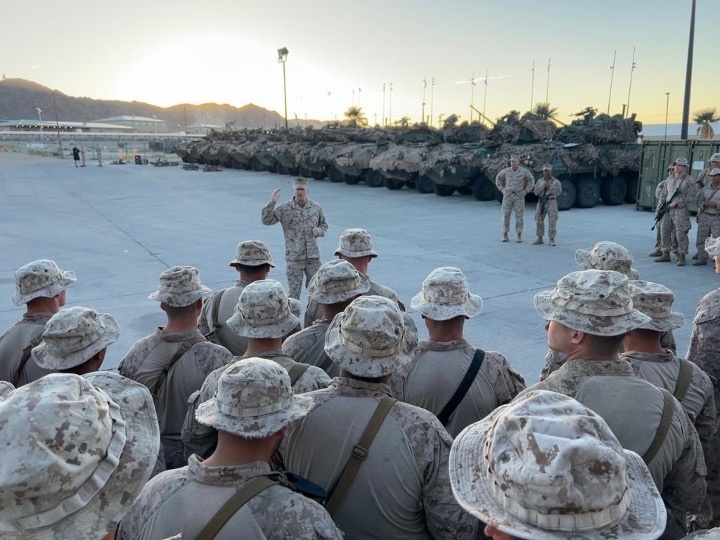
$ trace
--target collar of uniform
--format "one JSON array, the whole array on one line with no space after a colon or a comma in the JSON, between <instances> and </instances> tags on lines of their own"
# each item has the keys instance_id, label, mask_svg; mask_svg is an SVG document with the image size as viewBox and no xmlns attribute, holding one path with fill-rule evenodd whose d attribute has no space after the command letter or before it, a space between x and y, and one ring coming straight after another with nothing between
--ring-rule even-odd
<instances>
[{"instance_id":1,"label":"collar of uniform","mask_svg":"<svg viewBox=\"0 0 720 540\"><path fill-rule=\"evenodd\" d=\"M459 338L461 339L445 342L439 342L424 340L419 341L415 350L418 353L413 356L417 356L423 352L428 351L437 351L444 352L457 350L465 348L473 348L471 344L464 338Z\"/></svg>"},{"instance_id":2,"label":"collar of uniform","mask_svg":"<svg viewBox=\"0 0 720 540\"><path fill-rule=\"evenodd\" d=\"M670 349L665 349L663 353L656 353L633 351L625 352L621 353L620 357L622 360L633 361L642 361L656 363L669 363L674 361L676 357Z\"/></svg>"},{"instance_id":3,"label":"collar of uniform","mask_svg":"<svg viewBox=\"0 0 720 540\"><path fill-rule=\"evenodd\" d=\"M247 480L261 475L268 474L272 471L268 462L258 461L242 465L210 466L204 465L203 461L196 455L192 455L188 461L188 471L190 479L199 483L217 486L238 487L238 481Z\"/></svg>"},{"instance_id":4,"label":"collar of uniform","mask_svg":"<svg viewBox=\"0 0 720 540\"><path fill-rule=\"evenodd\" d=\"M337 377L332 380L331 385L336 389L336 393L340 395L359 396L369 396L382 397L386 395L392 397L392 393L388 384L378 383L374 383L346 377Z\"/></svg>"},{"instance_id":5,"label":"collar of uniform","mask_svg":"<svg viewBox=\"0 0 720 540\"><path fill-rule=\"evenodd\" d=\"M591 375L596 374L623 375L635 375L632 366L629 362L624 360L610 361L588 360L580 359L566 361L558 371L562 370L579 372Z\"/></svg>"},{"instance_id":6,"label":"collar of uniform","mask_svg":"<svg viewBox=\"0 0 720 540\"><path fill-rule=\"evenodd\" d=\"M250 282L245 280L239 279L236 282L235 287L240 288L244 288L252 282Z\"/></svg>"},{"instance_id":7,"label":"collar of uniform","mask_svg":"<svg viewBox=\"0 0 720 540\"><path fill-rule=\"evenodd\" d=\"M187 341L192 338L199 337L203 337L201 333L196 329L180 333L166 333L163 327L158 327L158 332L160 336L163 341L172 342L180 342Z\"/></svg>"},{"instance_id":8,"label":"collar of uniform","mask_svg":"<svg viewBox=\"0 0 720 540\"><path fill-rule=\"evenodd\" d=\"M47 313L41 313L29 314L25 313L22 317L21 322L26 323L45 324L52 318L53 314Z\"/></svg>"},{"instance_id":9,"label":"collar of uniform","mask_svg":"<svg viewBox=\"0 0 720 540\"><path fill-rule=\"evenodd\" d=\"M295 201L294 197L290 200L291 204L294 208L302 209L306 209L312 206L312 202L309 198L307 199L306 200L305 204L301 206Z\"/></svg>"},{"instance_id":10,"label":"collar of uniform","mask_svg":"<svg viewBox=\"0 0 720 540\"><path fill-rule=\"evenodd\" d=\"M273 361L277 363L289 371L289 370L296 362L284 352L281 350L279 351L268 351L256 354L250 355L246 354L241 357L243 359L254 357L257 357Z\"/></svg>"}]
</instances>

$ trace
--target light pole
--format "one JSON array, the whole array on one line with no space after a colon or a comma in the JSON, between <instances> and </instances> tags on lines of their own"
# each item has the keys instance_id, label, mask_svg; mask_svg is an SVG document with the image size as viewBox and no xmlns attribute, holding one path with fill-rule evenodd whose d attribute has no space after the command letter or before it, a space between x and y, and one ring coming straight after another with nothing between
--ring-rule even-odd
<instances>
[{"instance_id":1,"label":"light pole","mask_svg":"<svg viewBox=\"0 0 720 540\"><path fill-rule=\"evenodd\" d=\"M612 93L612 89L614 77L614 72L616 61L616 49L614 52L613 64L610 66L611 74L610 85L607 112L608 116L610 113L611 99Z\"/></svg>"},{"instance_id":2,"label":"light pole","mask_svg":"<svg viewBox=\"0 0 720 540\"><path fill-rule=\"evenodd\" d=\"M383 126L387 125L386 122L385 112L385 108L386 102L385 104L386 94L386 85L387 84L383 83L382 92L383 92L382 109L382 122Z\"/></svg>"},{"instance_id":3,"label":"light pole","mask_svg":"<svg viewBox=\"0 0 720 540\"><path fill-rule=\"evenodd\" d=\"M36 107L36 111L38 112L40 128L40 136L41 142L43 138L42 135L42 131L43 127L42 120L42 109Z\"/></svg>"},{"instance_id":4,"label":"light pole","mask_svg":"<svg viewBox=\"0 0 720 540\"><path fill-rule=\"evenodd\" d=\"M475 79L475 73L473 70L472 76L470 81L471 87L471 92L470 113L470 118L469 122L472 123L472 118L474 106L474 89L476 84Z\"/></svg>"},{"instance_id":5,"label":"light pole","mask_svg":"<svg viewBox=\"0 0 720 540\"><path fill-rule=\"evenodd\" d=\"M686 73L682 123L681 130L681 140L687 140L688 134L688 129L692 75L694 39L695 25L695 15L696 1L692 0L691 15L688 51Z\"/></svg>"},{"instance_id":6,"label":"light pole","mask_svg":"<svg viewBox=\"0 0 720 540\"><path fill-rule=\"evenodd\" d=\"M278 63L281 63L283 67L283 75L284 97L284 110L285 126L286 132L288 129L287 102L286 76L285 65L289 53L288 48L285 47L278 49Z\"/></svg>"},{"instance_id":7,"label":"light pole","mask_svg":"<svg viewBox=\"0 0 720 540\"><path fill-rule=\"evenodd\" d=\"M636 48L634 45L633 50L630 77L628 93L627 106L627 112L629 116L631 112L630 109L630 99L632 87L633 75L636 66L635 59L635 52Z\"/></svg>"},{"instance_id":8,"label":"light pole","mask_svg":"<svg viewBox=\"0 0 720 540\"><path fill-rule=\"evenodd\" d=\"M423 81L423 92L422 105L421 124L425 122L425 109L426 101L425 101L427 85L427 81L425 78Z\"/></svg>"},{"instance_id":9,"label":"light pole","mask_svg":"<svg viewBox=\"0 0 720 540\"><path fill-rule=\"evenodd\" d=\"M431 89L430 111L429 119L430 118L429 126L430 125L432 125L432 121L434 117L433 114L434 96L434 92L435 80L432 76Z\"/></svg>"},{"instance_id":10,"label":"light pole","mask_svg":"<svg viewBox=\"0 0 720 540\"><path fill-rule=\"evenodd\" d=\"M531 71L532 72L531 83L531 94L530 107L530 111L533 111L534 93L535 69L535 61L533 60Z\"/></svg>"},{"instance_id":11,"label":"light pole","mask_svg":"<svg viewBox=\"0 0 720 540\"><path fill-rule=\"evenodd\" d=\"M665 92L666 98L666 105L665 126L665 134L664 139L667 140L668 121L669 101L670 92Z\"/></svg>"},{"instance_id":12,"label":"light pole","mask_svg":"<svg viewBox=\"0 0 720 540\"><path fill-rule=\"evenodd\" d=\"M388 115L389 119L388 123L391 125L392 123L392 98L393 82L389 83L389 111Z\"/></svg>"}]
</instances>

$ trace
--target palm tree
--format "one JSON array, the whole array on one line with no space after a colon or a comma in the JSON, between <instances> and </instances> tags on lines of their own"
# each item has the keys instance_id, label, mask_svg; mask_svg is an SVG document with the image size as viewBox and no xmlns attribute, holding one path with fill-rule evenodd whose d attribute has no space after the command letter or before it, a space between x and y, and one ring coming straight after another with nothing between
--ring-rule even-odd
<instances>
[{"instance_id":1,"label":"palm tree","mask_svg":"<svg viewBox=\"0 0 720 540\"><path fill-rule=\"evenodd\" d=\"M693 116L693 121L699 125L697 132L700 139L710 139L714 138L714 130L711 124L720 121L720 117L716 117L716 108L707 108L695 112Z\"/></svg>"},{"instance_id":2,"label":"palm tree","mask_svg":"<svg viewBox=\"0 0 720 540\"><path fill-rule=\"evenodd\" d=\"M459 116L456 114L450 114L445 120L443 124L443 128L446 129L450 129L454 128L459 120Z\"/></svg>"},{"instance_id":3,"label":"palm tree","mask_svg":"<svg viewBox=\"0 0 720 540\"><path fill-rule=\"evenodd\" d=\"M355 126L359 126L364 127L368 125L368 121L361 107L352 105L346 110L344 114L350 125Z\"/></svg>"},{"instance_id":4,"label":"palm tree","mask_svg":"<svg viewBox=\"0 0 720 540\"><path fill-rule=\"evenodd\" d=\"M540 119L547 120L555 119L557 112L557 108L551 107L549 102L537 102L532 112L532 113L539 117Z\"/></svg>"}]
</instances>

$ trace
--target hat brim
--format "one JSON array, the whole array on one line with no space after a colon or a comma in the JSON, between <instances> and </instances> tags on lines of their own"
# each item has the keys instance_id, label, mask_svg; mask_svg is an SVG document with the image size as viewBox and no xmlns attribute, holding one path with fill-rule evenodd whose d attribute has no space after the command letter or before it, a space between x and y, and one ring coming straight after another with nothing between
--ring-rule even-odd
<instances>
[{"instance_id":1,"label":"hat brim","mask_svg":"<svg viewBox=\"0 0 720 540\"><path fill-rule=\"evenodd\" d=\"M326 333L324 349L329 358L347 372L358 377L376 378L391 374L405 364L410 361L410 352L414 346L411 339L404 335L402 350L392 355L385 357L373 357L350 351L342 343L340 333L340 326L344 317L344 311L335 316Z\"/></svg>"},{"instance_id":2,"label":"hat brim","mask_svg":"<svg viewBox=\"0 0 720 540\"><path fill-rule=\"evenodd\" d=\"M469 293L468 301L462 304L454 305L449 305L437 304L425 301L424 295L421 291L411 299L411 307L419 312L426 317L432 320L441 321L448 320L460 316L464 316L468 318L472 318L476 316L481 312L483 304L481 296Z\"/></svg>"},{"instance_id":3,"label":"hat brim","mask_svg":"<svg viewBox=\"0 0 720 540\"><path fill-rule=\"evenodd\" d=\"M495 498L482 473L489 467L485 454L485 438L496 416L497 412L467 427L457 436L450 451L449 462L450 481L453 495L462 508L484 522L492 525L505 533L519 538L543 540L568 539L574 540L609 539L638 539L657 538L666 527L666 514L662 500L658 493L649 471L640 457L631 451L624 450L630 482L631 500L629 510L621 521L615 525L592 531L584 532L551 531L535 527L510 514Z\"/></svg>"},{"instance_id":4,"label":"hat brim","mask_svg":"<svg viewBox=\"0 0 720 540\"><path fill-rule=\"evenodd\" d=\"M12 392L15 388L10 382L4 381L0 381L0 399L3 399Z\"/></svg>"},{"instance_id":5,"label":"hat brim","mask_svg":"<svg viewBox=\"0 0 720 540\"><path fill-rule=\"evenodd\" d=\"M678 312L671 312L669 317L662 319L651 318L651 321L638 328L643 329L652 330L660 332L667 332L682 327L684 323L684 317L682 313Z\"/></svg>"},{"instance_id":6,"label":"hat brim","mask_svg":"<svg viewBox=\"0 0 720 540\"><path fill-rule=\"evenodd\" d=\"M91 358L100 351L117 341L120 333L120 326L114 318L110 314L99 313L98 316L105 325L105 332L98 340L82 350L61 356L55 354L49 350L47 343L43 340L39 345L32 349L31 355L36 364L43 369L52 370L67 370L82 364Z\"/></svg>"},{"instance_id":7,"label":"hat brim","mask_svg":"<svg viewBox=\"0 0 720 540\"><path fill-rule=\"evenodd\" d=\"M36 298L43 297L51 298L57 295L76 282L76 274L72 271L62 271L60 279L51 285L24 295L20 294L16 291L13 296L12 301L17 306L21 306Z\"/></svg>"},{"instance_id":8,"label":"hat brim","mask_svg":"<svg viewBox=\"0 0 720 540\"><path fill-rule=\"evenodd\" d=\"M535 308L542 318L548 321L555 321L567 327L593 335L604 336L615 336L624 334L632 330L642 327L651 321L651 318L639 311L634 309L628 314L610 317L582 314L558 307L552 301L552 290L537 293L534 298ZM612 319L612 324L608 324L608 319Z\"/></svg>"},{"instance_id":9,"label":"hat brim","mask_svg":"<svg viewBox=\"0 0 720 540\"><path fill-rule=\"evenodd\" d=\"M245 320L240 313L235 313L231 318L226 321L229 328L241 337L263 339L268 339L281 338L285 336L300 324L300 318L289 312L287 316L282 320L274 324L257 325L252 323L252 321Z\"/></svg>"},{"instance_id":10,"label":"hat brim","mask_svg":"<svg viewBox=\"0 0 720 540\"><path fill-rule=\"evenodd\" d=\"M589 262L588 258L591 248L587 249L577 249L575 253L575 259L578 265L585 269L591 269L592 267Z\"/></svg>"},{"instance_id":11,"label":"hat brim","mask_svg":"<svg viewBox=\"0 0 720 540\"><path fill-rule=\"evenodd\" d=\"M354 288L349 290L339 292L327 293L319 292L312 281L308 290L308 296L314 300L317 304L332 304L344 302L366 293L370 290L370 281L369 277L363 274L360 274L361 284Z\"/></svg>"},{"instance_id":12,"label":"hat brim","mask_svg":"<svg viewBox=\"0 0 720 540\"><path fill-rule=\"evenodd\" d=\"M213 292L208 286L203 285L198 289L185 292L179 294L175 294L167 292L155 291L148 296L148 299L155 300L166 304L172 307L185 307L190 305L209 294Z\"/></svg>"},{"instance_id":13,"label":"hat brim","mask_svg":"<svg viewBox=\"0 0 720 540\"><path fill-rule=\"evenodd\" d=\"M269 259L261 261L253 261L251 262L247 261L243 261L237 259L231 260L228 265L230 266L239 265L249 266L253 267L260 266L265 264L269 264L273 268L276 266L273 260Z\"/></svg>"},{"instance_id":14,"label":"hat brim","mask_svg":"<svg viewBox=\"0 0 720 540\"><path fill-rule=\"evenodd\" d=\"M293 421L303 417L313 409L314 401L311 397L302 395L294 395L290 406L280 411L255 417L237 418L227 415L219 411L216 405L216 398L214 397L198 406L195 415L198 422L204 425L242 437L251 439L264 438L276 433Z\"/></svg>"},{"instance_id":15,"label":"hat brim","mask_svg":"<svg viewBox=\"0 0 720 540\"><path fill-rule=\"evenodd\" d=\"M375 258L379 255L373 250L369 250L357 252L351 252L343 251L342 249L338 248L333 255L337 256L342 255L348 258L357 258L371 256L369 257Z\"/></svg>"}]
</instances>

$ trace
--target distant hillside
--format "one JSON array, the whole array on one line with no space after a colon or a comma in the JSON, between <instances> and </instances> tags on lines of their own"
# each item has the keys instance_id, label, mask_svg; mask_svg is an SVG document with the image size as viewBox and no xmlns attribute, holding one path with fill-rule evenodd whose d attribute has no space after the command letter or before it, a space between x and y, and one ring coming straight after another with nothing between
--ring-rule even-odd
<instances>
[{"instance_id":1,"label":"distant hillside","mask_svg":"<svg viewBox=\"0 0 720 540\"><path fill-rule=\"evenodd\" d=\"M165 108L137 101L130 102L110 100L99 100L86 97L73 97L54 90L58 120L86 122L121 115L153 116L166 121L169 131L174 131L179 124L183 130L185 125L185 114L187 114L187 124L208 124L224 126L228 122L235 122L236 129L257 127L268 128L284 126L284 118L276 112L251 104L239 108L226 104L211 103L199 105L181 104ZM0 79L0 120L35 119L38 115L36 108L42 109L43 120L54 120L52 90L34 82L17 78ZM308 120L307 124L317 126L324 125L321 121ZM305 125L304 121L289 120L290 125Z\"/></svg>"}]
</instances>

